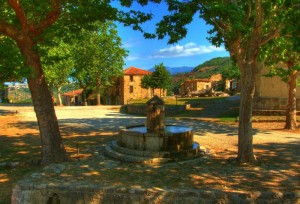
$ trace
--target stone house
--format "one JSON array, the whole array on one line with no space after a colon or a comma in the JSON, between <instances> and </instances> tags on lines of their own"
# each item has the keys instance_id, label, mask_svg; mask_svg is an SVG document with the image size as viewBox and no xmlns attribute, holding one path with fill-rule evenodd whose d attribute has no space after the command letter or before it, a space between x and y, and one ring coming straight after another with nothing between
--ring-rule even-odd
<instances>
[{"instance_id":1,"label":"stone house","mask_svg":"<svg viewBox=\"0 0 300 204\"><path fill-rule=\"evenodd\" d=\"M182 83L179 90L179 95L184 96L199 96L208 94L212 92L216 87L218 82L222 80L222 75L220 74L217 74L213 75L209 78L201 79L197 79L187 80Z\"/></svg>"},{"instance_id":2,"label":"stone house","mask_svg":"<svg viewBox=\"0 0 300 204\"><path fill-rule=\"evenodd\" d=\"M67 93L62 94L62 103L67 106L76 105L81 105L83 104L83 100L82 95L83 89L77 89L79 90L74 90L70 92L65 92Z\"/></svg>"},{"instance_id":3,"label":"stone house","mask_svg":"<svg viewBox=\"0 0 300 204\"><path fill-rule=\"evenodd\" d=\"M268 68L260 63L258 71L256 74L255 93L253 101L253 111L257 113L262 110L286 110L287 106L288 92L288 84L282 81L280 77L269 77L263 76L268 73ZM296 94L297 99L296 106L297 106L297 110L300 110L300 87L297 87ZM299 79L299 74L298 77Z\"/></svg>"},{"instance_id":4,"label":"stone house","mask_svg":"<svg viewBox=\"0 0 300 204\"><path fill-rule=\"evenodd\" d=\"M154 95L162 96L166 95L166 90L164 91L160 89L155 89L154 92L150 89L145 89L141 87L141 81L144 76L148 74L151 74L152 72L138 68L134 67L130 67L126 69L125 69L122 76L118 77L116 77L113 81L113 82L112 86L108 87L104 90L103 97L103 103L107 105L122 105L126 104L132 99L146 99L150 98Z\"/></svg>"}]
</instances>

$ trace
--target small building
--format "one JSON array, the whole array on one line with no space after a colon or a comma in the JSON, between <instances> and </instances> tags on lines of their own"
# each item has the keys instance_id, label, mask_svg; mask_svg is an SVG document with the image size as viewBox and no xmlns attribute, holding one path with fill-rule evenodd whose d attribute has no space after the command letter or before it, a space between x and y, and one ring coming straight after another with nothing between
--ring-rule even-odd
<instances>
[{"instance_id":1,"label":"small building","mask_svg":"<svg viewBox=\"0 0 300 204\"><path fill-rule=\"evenodd\" d=\"M201 79L197 79L187 80L182 83L179 90L179 95L184 96L203 96L207 94L212 93L213 90L216 89L218 82L222 80L222 75L220 74L215 74L217 75L213 75L209 78Z\"/></svg>"},{"instance_id":2,"label":"small building","mask_svg":"<svg viewBox=\"0 0 300 204\"><path fill-rule=\"evenodd\" d=\"M70 92L67 92L61 95L63 96L62 100L62 103L67 106L77 105L81 105L83 104L83 100L82 95L83 89L77 89L79 90L74 90Z\"/></svg>"},{"instance_id":3,"label":"small building","mask_svg":"<svg viewBox=\"0 0 300 204\"><path fill-rule=\"evenodd\" d=\"M122 105L127 104L130 100L135 99L147 99L152 97L153 95L164 96L166 95L166 90L156 89L155 88L154 92L150 89L146 89L142 88L141 83L142 78L146 75L152 73L152 72L138 68L134 67L130 67L126 69L125 69L122 76L114 78L112 85L112 86L108 87L104 90L103 97L103 103L107 105Z\"/></svg>"}]
</instances>

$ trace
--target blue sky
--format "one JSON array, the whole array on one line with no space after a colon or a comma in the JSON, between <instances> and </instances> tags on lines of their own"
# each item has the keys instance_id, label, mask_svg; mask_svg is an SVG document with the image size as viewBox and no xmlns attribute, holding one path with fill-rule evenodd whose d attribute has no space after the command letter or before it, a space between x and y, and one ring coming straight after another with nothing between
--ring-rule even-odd
<instances>
[{"instance_id":1,"label":"blue sky","mask_svg":"<svg viewBox=\"0 0 300 204\"><path fill-rule=\"evenodd\" d=\"M149 69L160 63L164 63L165 66L170 67L174 67L189 66L194 67L202 63L215 57L219 57L230 56L223 46L218 48L212 45L207 39L210 35L206 33L211 27L205 24L205 21L199 18L196 14L192 23L187 26L188 30L187 36L176 44L167 44L168 38L162 40L154 39L144 39L143 35L139 31L135 31L130 27L126 27L117 23L119 35L122 39L123 47L129 51L129 55L125 60L126 63L125 68L133 66L145 69ZM167 7L164 3L159 4L151 4L143 7L137 4L133 4L133 8L141 11L150 12L154 15L152 20L142 25L143 29L148 32L155 33L155 24L161 19L163 15L168 14ZM119 7L116 2L115 1L115 6Z\"/></svg>"}]
</instances>

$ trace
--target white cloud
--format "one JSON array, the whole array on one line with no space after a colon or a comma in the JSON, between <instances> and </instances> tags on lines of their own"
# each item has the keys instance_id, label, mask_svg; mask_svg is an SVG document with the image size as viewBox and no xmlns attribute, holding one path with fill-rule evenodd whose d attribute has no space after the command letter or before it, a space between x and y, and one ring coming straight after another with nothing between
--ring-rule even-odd
<instances>
[{"instance_id":1,"label":"white cloud","mask_svg":"<svg viewBox=\"0 0 300 204\"><path fill-rule=\"evenodd\" d=\"M128 61L133 61L139 59L139 57L138 56L130 55L126 57L125 60Z\"/></svg>"},{"instance_id":2,"label":"white cloud","mask_svg":"<svg viewBox=\"0 0 300 204\"><path fill-rule=\"evenodd\" d=\"M131 39L126 40L128 41L123 42L123 47L126 48L130 48L135 47L141 44L141 40L139 39L129 38Z\"/></svg>"},{"instance_id":3,"label":"white cloud","mask_svg":"<svg viewBox=\"0 0 300 204\"><path fill-rule=\"evenodd\" d=\"M224 47L206 46L200 45L196 45L198 44L192 42L181 46L181 45L172 46L168 48L161 49L156 53L151 56L151 58L167 58L180 57L184 57L198 55L214 52L225 51Z\"/></svg>"}]
</instances>

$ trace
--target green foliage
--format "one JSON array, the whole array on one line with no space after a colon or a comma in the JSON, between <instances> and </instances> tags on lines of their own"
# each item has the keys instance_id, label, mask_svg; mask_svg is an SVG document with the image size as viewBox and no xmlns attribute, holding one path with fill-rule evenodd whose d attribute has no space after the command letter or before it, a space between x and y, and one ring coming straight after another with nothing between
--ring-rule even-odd
<instances>
[{"instance_id":1,"label":"green foliage","mask_svg":"<svg viewBox=\"0 0 300 204\"><path fill-rule=\"evenodd\" d=\"M13 90L9 91L8 98L7 97L8 101L6 102L18 103L22 103L31 104L32 102L31 98L31 94L28 88L16 88Z\"/></svg>"},{"instance_id":2,"label":"green foliage","mask_svg":"<svg viewBox=\"0 0 300 204\"><path fill-rule=\"evenodd\" d=\"M147 74L146 76L145 74L141 81L141 87L146 89L151 88L152 88L152 84L155 83L151 80L153 79L151 75L152 74Z\"/></svg>"},{"instance_id":3,"label":"green foliage","mask_svg":"<svg viewBox=\"0 0 300 204\"><path fill-rule=\"evenodd\" d=\"M143 88L159 89L163 89L165 90L169 88L171 84L171 75L163 64L162 62L161 64L157 65L155 65L155 70L152 74L148 75L146 75L142 78L142 82L141 83Z\"/></svg>"},{"instance_id":4,"label":"green foliage","mask_svg":"<svg viewBox=\"0 0 300 204\"><path fill-rule=\"evenodd\" d=\"M46 80L49 86L52 91L56 90L57 92L65 83L66 85L69 81L69 77L74 66L74 64L72 56L72 46L75 46L74 45L66 43L60 39L55 37L52 42L51 45L42 45L38 48L40 48L39 52L41 53L41 58L43 65L44 71L46 78Z\"/></svg>"},{"instance_id":5,"label":"green foliage","mask_svg":"<svg viewBox=\"0 0 300 204\"><path fill-rule=\"evenodd\" d=\"M72 53L75 65L73 71L73 76L79 84L83 87L87 87L94 88L97 84L101 84L101 86L106 86L110 84L113 77L120 76L122 73L124 63L124 59L127 55L127 51L121 47L122 44L117 32L116 27L113 23L109 22L105 23L97 22L97 29L93 31L83 29L75 44L75 46Z\"/></svg>"},{"instance_id":6,"label":"green foliage","mask_svg":"<svg viewBox=\"0 0 300 204\"><path fill-rule=\"evenodd\" d=\"M58 58L54 59L54 51L56 56L62 57L68 54L52 50L49 55L43 53L42 49L46 50L53 46L59 49L63 50L66 48L58 48L62 46L57 44L59 38L63 43L67 44L77 38L83 30L90 30L94 31L97 26L94 22L118 21L122 23L126 26L131 26L136 30L142 31L140 24L152 18L152 14L143 13L139 11L130 10L126 12L111 5L111 1L85 0L87 1L68 0L62 1L58 0L48 1L44 0L40 1L20 1L12 2L0 0L1 5L0 10L0 32L4 36L0 36L1 42L0 46L1 58L7 59L7 62L13 62L10 64L1 60L0 63L0 81L7 81L13 80L18 81L23 77L28 77L32 72L32 68L27 68L22 66L23 60L15 43L5 37L9 37L17 42L22 29L26 29L29 33L30 38L34 40L34 44L39 46L39 54L43 56L43 60L49 84L53 82L52 77L48 70L62 67L64 65L52 65L46 64L51 60L58 62ZM121 5L128 7L132 5L133 1L124 0L120 0ZM137 2L143 5L148 4L148 0L140 0ZM18 7L18 15L16 15L16 11L13 9L12 4ZM158 0L153 0L153 2L161 2ZM64 74L69 71L64 69ZM62 63L70 64L66 61ZM52 66L57 66L56 68Z\"/></svg>"},{"instance_id":7,"label":"green foliage","mask_svg":"<svg viewBox=\"0 0 300 204\"><path fill-rule=\"evenodd\" d=\"M212 75L217 74L222 74L223 78L229 79L233 79L234 78L239 79L240 77L240 72L238 68L231 59L230 57L218 57L207 61L195 67L192 71L196 73L193 77L200 78L210 78Z\"/></svg>"},{"instance_id":8,"label":"green foliage","mask_svg":"<svg viewBox=\"0 0 300 204\"><path fill-rule=\"evenodd\" d=\"M235 65L231 64L233 65L228 65L224 66L221 70L222 78L225 79L240 79L240 71L237 65Z\"/></svg>"},{"instance_id":9,"label":"green foliage","mask_svg":"<svg viewBox=\"0 0 300 204\"><path fill-rule=\"evenodd\" d=\"M268 73L263 76L271 77L276 76L280 77L286 84L289 80L290 76L294 70L300 71L300 55L298 50L297 52L297 48L294 43L295 42L292 36L283 36L276 38L263 46L260 53L260 59L270 68Z\"/></svg>"},{"instance_id":10,"label":"green foliage","mask_svg":"<svg viewBox=\"0 0 300 204\"><path fill-rule=\"evenodd\" d=\"M29 76L32 72L30 68L25 68L23 65L23 59L17 47L15 42L11 39L7 37L3 36L0 35L0 83L3 84L3 83L9 81L16 82L20 82L24 79L22 78Z\"/></svg>"},{"instance_id":11,"label":"green foliage","mask_svg":"<svg viewBox=\"0 0 300 204\"><path fill-rule=\"evenodd\" d=\"M202 68L213 67L219 67L219 68L227 66L231 66L233 62L232 61L229 57L217 57L215 58L214 58L210 60L206 61L203 63L197 66L193 69L194 72L199 71L201 71Z\"/></svg>"}]
</instances>

